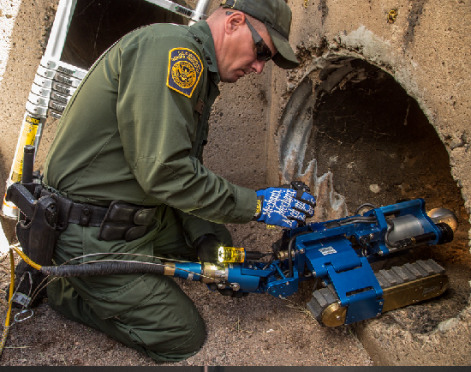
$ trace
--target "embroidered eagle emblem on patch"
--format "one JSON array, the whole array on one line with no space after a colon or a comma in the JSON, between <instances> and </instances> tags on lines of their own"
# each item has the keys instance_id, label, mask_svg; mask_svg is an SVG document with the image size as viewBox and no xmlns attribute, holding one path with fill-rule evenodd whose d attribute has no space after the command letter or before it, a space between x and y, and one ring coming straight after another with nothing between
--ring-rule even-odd
<instances>
[{"instance_id":1,"label":"embroidered eagle emblem on patch","mask_svg":"<svg viewBox=\"0 0 471 372\"><path fill-rule=\"evenodd\" d=\"M185 48L176 48L169 51L169 61L167 82L167 86L189 98L191 97L202 75L203 67L202 63L198 55L192 50Z\"/></svg>"}]
</instances>

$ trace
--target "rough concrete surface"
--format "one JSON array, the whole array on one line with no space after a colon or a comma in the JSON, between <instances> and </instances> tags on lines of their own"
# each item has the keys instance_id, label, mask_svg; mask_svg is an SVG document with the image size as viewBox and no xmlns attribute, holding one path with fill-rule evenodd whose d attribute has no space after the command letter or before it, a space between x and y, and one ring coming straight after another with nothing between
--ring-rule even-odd
<instances>
[{"instance_id":1,"label":"rough concrete surface","mask_svg":"<svg viewBox=\"0 0 471 372\"><path fill-rule=\"evenodd\" d=\"M450 280L450 289L438 299L386 313L379 318L351 326L331 329L319 326L305 309L313 284L305 283L297 294L285 301L265 295L251 295L242 299L229 299L209 291L200 283L179 282L195 303L207 323L208 339L200 353L177 365L440 365L471 365L471 335L469 221L471 188L469 139L470 89L471 2L467 0L382 0L378 1L288 0L294 16L291 41L302 64L294 71L285 71L268 64L263 74L246 78L236 84L222 84L220 97L214 106L205 161L209 168L237 184L255 189L301 179L308 183L318 198L315 220L344 217L366 201L382 206L403 198L424 197L429 207L443 206L454 210L461 222L453 243L394 258L387 265L423 258L433 258L445 268ZM93 330L65 319L50 309L45 302L36 310L34 317L13 326L1 361L2 365L155 365L153 361ZM22 0L13 31L9 58L0 86L0 132L0 179L7 179L29 91L47 39L47 35L58 0ZM254 223L230 226L236 244L251 249L268 249L281 233ZM36 163L39 169L52 139L57 122L49 119ZM5 256L1 263L1 288L9 281L8 260ZM2 225L8 240L14 240L13 222L3 219ZM1 294L1 312L5 312L5 302Z\"/></svg>"}]
</instances>

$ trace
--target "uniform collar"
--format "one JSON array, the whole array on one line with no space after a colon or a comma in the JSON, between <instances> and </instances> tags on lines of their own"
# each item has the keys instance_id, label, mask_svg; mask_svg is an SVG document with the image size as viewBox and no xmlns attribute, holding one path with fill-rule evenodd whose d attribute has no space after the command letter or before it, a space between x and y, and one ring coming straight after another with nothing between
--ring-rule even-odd
<instances>
[{"instance_id":1,"label":"uniform collar","mask_svg":"<svg viewBox=\"0 0 471 372\"><path fill-rule=\"evenodd\" d=\"M206 21L203 20L196 23L189 27L190 32L192 33L196 40L202 44L204 50L206 61L208 64L208 70L213 73L214 73L218 76L215 80L216 84L219 83L220 79L219 73L217 65L216 55L214 41L212 37L211 31Z\"/></svg>"}]
</instances>

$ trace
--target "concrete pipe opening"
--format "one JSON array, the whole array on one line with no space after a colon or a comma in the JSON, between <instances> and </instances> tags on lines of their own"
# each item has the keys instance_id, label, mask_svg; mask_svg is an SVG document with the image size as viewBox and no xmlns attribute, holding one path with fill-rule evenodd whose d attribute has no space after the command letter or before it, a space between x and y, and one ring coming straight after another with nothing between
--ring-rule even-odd
<instances>
[{"instance_id":1,"label":"concrete pipe opening","mask_svg":"<svg viewBox=\"0 0 471 372\"><path fill-rule=\"evenodd\" d=\"M110 46L117 40L134 29L152 23L172 23L183 24L188 22L185 18L144 0L133 1L121 0L110 0L98 1L78 0L72 19L62 55L61 60L78 67L88 69L97 58ZM183 1L174 1L175 3L186 6Z\"/></svg>"},{"instance_id":2,"label":"concrete pipe opening","mask_svg":"<svg viewBox=\"0 0 471 372\"><path fill-rule=\"evenodd\" d=\"M466 212L460 190L451 175L448 153L436 132L417 102L386 72L364 60L348 57L339 57L323 61L323 67L307 75L293 92L283 114L279 131L280 139L280 170L282 181L299 178L307 182L319 197L315 219L322 220L338 218L354 213L361 204L370 203L379 206L391 204L403 199L425 198L426 208L445 207L454 211L460 222L453 242L442 246L412 250L406 254L388 259L382 268L420 259L433 258L445 268L450 281L450 289L440 298L383 315L386 320L400 321L404 327L412 332L425 333L433 330L441 322L456 315L466 306L469 295L470 266L471 259L468 249L469 216Z\"/></svg>"}]
</instances>

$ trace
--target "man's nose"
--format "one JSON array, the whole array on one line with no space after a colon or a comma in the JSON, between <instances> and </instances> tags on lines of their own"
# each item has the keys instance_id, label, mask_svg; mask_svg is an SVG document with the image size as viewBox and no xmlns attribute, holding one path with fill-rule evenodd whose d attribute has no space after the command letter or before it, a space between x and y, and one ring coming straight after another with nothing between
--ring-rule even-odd
<instances>
[{"instance_id":1,"label":"man's nose","mask_svg":"<svg viewBox=\"0 0 471 372\"><path fill-rule=\"evenodd\" d=\"M255 60L253 64L252 63L252 67L258 75L259 74L263 71L266 61L263 61Z\"/></svg>"}]
</instances>

